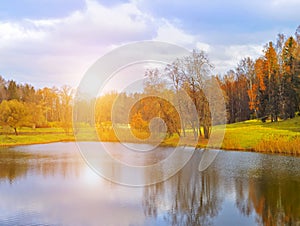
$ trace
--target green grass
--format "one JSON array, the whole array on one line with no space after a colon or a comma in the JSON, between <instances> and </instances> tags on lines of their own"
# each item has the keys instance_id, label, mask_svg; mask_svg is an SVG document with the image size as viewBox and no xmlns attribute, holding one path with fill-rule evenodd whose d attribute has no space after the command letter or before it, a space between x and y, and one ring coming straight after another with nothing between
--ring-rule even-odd
<instances>
[{"instance_id":1,"label":"green grass","mask_svg":"<svg viewBox=\"0 0 300 226\"><path fill-rule=\"evenodd\" d=\"M300 117L295 117L297 118L272 123L270 122L263 123L259 120L253 120L232 124L226 125L225 136L221 148L229 150L244 150L260 152L279 153L296 155L300 155ZM0 146L6 146L32 144L45 143L64 141L75 141L75 136L71 133L69 135L65 134L64 130L60 128L38 128L34 129L30 128L20 128L18 136L14 135L12 130L6 131L0 128ZM92 127L85 126L80 128L80 132L76 139L82 141L106 141L117 142L118 140L113 131L112 128L105 131L99 131L99 129L97 134ZM179 135L175 135L166 138L162 143L163 146L174 146L178 145ZM122 142L136 142L128 134L127 130L123 133L121 128L121 134ZM200 138L198 142L198 147L206 147L208 141ZM190 144L192 137L184 139L182 144ZM147 138L147 134L137 134L135 131L134 134L141 138ZM217 132L221 128L217 126L215 128Z\"/></svg>"},{"instance_id":2,"label":"green grass","mask_svg":"<svg viewBox=\"0 0 300 226\"><path fill-rule=\"evenodd\" d=\"M64 141L70 141L74 140L74 136L72 134L68 135L60 128L37 128L35 129L24 127L18 130L19 134L20 135L15 135L12 130L9 130L0 128L0 146L13 146L18 145L35 144L46 143Z\"/></svg>"},{"instance_id":3,"label":"green grass","mask_svg":"<svg viewBox=\"0 0 300 226\"><path fill-rule=\"evenodd\" d=\"M251 120L243 122L232 124L226 126L226 132L222 147L224 149L238 149L255 151L260 152L266 152L279 153L300 155L300 117L296 117L296 118L283 121L275 122L269 122L263 123L258 120Z\"/></svg>"},{"instance_id":4,"label":"green grass","mask_svg":"<svg viewBox=\"0 0 300 226\"><path fill-rule=\"evenodd\" d=\"M221 148L225 150L242 150L259 152L272 153L277 153L293 155L300 155L300 117L296 117L296 118L283 121L275 122L267 122L263 123L259 120L250 120L242 122L231 124L226 125L225 134L223 142ZM166 139L163 144L169 146L175 145L178 141L178 137L176 135ZM207 140L203 139L199 139L197 147L207 147ZM213 129L215 129L216 133L221 132L221 126L217 126ZM214 148L212 143L212 148Z\"/></svg>"}]
</instances>

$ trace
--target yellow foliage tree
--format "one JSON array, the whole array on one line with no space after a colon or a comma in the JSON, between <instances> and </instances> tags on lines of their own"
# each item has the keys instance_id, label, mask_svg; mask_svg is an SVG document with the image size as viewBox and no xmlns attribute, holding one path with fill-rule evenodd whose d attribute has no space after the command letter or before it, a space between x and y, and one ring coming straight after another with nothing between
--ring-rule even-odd
<instances>
[{"instance_id":1,"label":"yellow foliage tree","mask_svg":"<svg viewBox=\"0 0 300 226\"><path fill-rule=\"evenodd\" d=\"M0 124L3 126L8 126L14 129L15 135L19 135L18 134L17 128L27 123L28 121L28 112L25 106L22 102L16 100L12 100L8 101L5 100L1 102L0 107Z\"/></svg>"}]
</instances>

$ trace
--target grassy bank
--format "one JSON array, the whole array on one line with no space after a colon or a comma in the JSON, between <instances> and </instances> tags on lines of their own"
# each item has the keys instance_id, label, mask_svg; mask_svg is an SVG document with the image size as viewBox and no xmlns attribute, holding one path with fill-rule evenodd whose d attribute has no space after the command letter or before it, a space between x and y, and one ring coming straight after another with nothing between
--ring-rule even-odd
<instances>
[{"instance_id":1,"label":"grassy bank","mask_svg":"<svg viewBox=\"0 0 300 226\"><path fill-rule=\"evenodd\" d=\"M65 132L60 128L39 128L35 129L29 128L20 128L19 131L19 135L17 136L11 131L3 131L3 129L0 129L0 146L12 146L19 145L36 144L47 143L63 141L74 141L74 136L70 134L70 135L65 134Z\"/></svg>"},{"instance_id":2,"label":"grassy bank","mask_svg":"<svg viewBox=\"0 0 300 226\"><path fill-rule=\"evenodd\" d=\"M279 153L285 154L300 155L300 117L295 117L297 118L272 123L270 122L263 123L257 120L253 120L232 124L226 126L226 132L224 140L222 146L223 149L249 150L258 152Z\"/></svg>"},{"instance_id":3,"label":"grassy bank","mask_svg":"<svg viewBox=\"0 0 300 226\"><path fill-rule=\"evenodd\" d=\"M229 150L242 150L271 153L278 153L296 155L300 155L300 117L296 117L296 118L278 122L269 122L263 123L258 120L253 120L227 125L224 139L221 148ZM75 137L71 134L67 135L61 128L39 128L35 129L27 128L20 128L18 136L14 135L13 131L7 132L0 129L0 146L7 146L20 145L66 141L74 141ZM97 134L92 132L91 128L86 127L81 129L79 140L85 141L90 140L99 140ZM104 131L100 131L100 137L102 141L107 141L116 142L118 139L111 129ZM162 144L166 146L176 146L178 143L179 137L175 135L165 139ZM128 131L121 134L123 141L132 142L136 142L136 140L132 140L128 135ZM207 144L207 140L199 138L198 147L206 147ZM147 134L137 134L135 131L135 135L143 139L147 138ZM186 144L191 143L191 140L185 139Z\"/></svg>"},{"instance_id":4,"label":"grassy bank","mask_svg":"<svg viewBox=\"0 0 300 226\"><path fill-rule=\"evenodd\" d=\"M252 151L266 153L275 153L292 155L296 155L300 156L300 118L299 116L295 118L283 121L275 122L267 122L263 123L259 120L251 120L243 122L231 124L226 125L226 130L223 142L221 148L225 150L231 150ZM177 141L176 137L172 137L165 140L164 143L166 145L174 145ZM198 147L206 147L208 140L200 139L199 138ZM216 131L218 131L218 127L216 127Z\"/></svg>"}]
</instances>

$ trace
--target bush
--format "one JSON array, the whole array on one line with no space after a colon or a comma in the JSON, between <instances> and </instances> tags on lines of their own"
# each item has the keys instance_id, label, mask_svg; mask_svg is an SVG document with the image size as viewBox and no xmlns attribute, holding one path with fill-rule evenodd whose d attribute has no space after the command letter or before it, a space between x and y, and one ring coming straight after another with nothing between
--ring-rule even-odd
<instances>
[{"instance_id":1,"label":"bush","mask_svg":"<svg viewBox=\"0 0 300 226\"><path fill-rule=\"evenodd\" d=\"M292 137L288 136L284 136L276 135L277 136L272 136L265 138L258 143L254 148L255 151L260 152L265 152L278 153L285 154L300 155L300 136L296 136Z\"/></svg>"},{"instance_id":2,"label":"bush","mask_svg":"<svg viewBox=\"0 0 300 226\"><path fill-rule=\"evenodd\" d=\"M268 118L268 116L265 116L261 118L261 120L264 124Z\"/></svg>"}]
</instances>

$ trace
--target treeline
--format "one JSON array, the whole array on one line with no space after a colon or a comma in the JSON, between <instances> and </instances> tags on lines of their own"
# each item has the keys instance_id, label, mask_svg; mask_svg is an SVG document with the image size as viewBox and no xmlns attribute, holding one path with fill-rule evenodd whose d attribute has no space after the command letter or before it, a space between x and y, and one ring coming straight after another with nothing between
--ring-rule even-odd
<instances>
[{"instance_id":1,"label":"treeline","mask_svg":"<svg viewBox=\"0 0 300 226\"><path fill-rule=\"evenodd\" d=\"M142 133L149 133L158 135L164 131L169 136L175 134L183 136L191 135L196 141L200 135L205 138L209 137L211 130L212 123L217 124L226 123L225 118L226 109L222 109L222 92L215 92L210 75L212 67L207 57L203 51L194 50L191 54L170 64L164 70L154 69L149 69L145 71L145 77L143 91L139 93L130 94L126 93L109 93L97 99L95 117L97 126L101 129L108 129L113 122L115 130L118 125L129 125L137 136ZM164 124L157 120L152 119L159 118L163 120ZM219 97L212 101L215 94ZM214 118L214 123L211 119ZM216 114L220 112L220 115Z\"/></svg>"},{"instance_id":2,"label":"treeline","mask_svg":"<svg viewBox=\"0 0 300 226\"><path fill-rule=\"evenodd\" d=\"M268 117L272 122L278 120L279 118L284 119L295 117L295 113L299 111L300 95L300 25L295 33L295 36L286 37L282 34L278 34L276 43L270 42L264 47L263 55L255 60L249 58L245 58L241 60L235 70L231 70L223 76L219 76L220 84L226 95L227 99L228 122L231 123L247 120L253 118L261 118L264 122Z\"/></svg>"},{"instance_id":3,"label":"treeline","mask_svg":"<svg viewBox=\"0 0 300 226\"><path fill-rule=\"evenodd\" d=\"M145 72L146 80L143 93L135 96L129 96L125 93L121 94L123 103L119 101L118 105L126 107L135 99L138 103L131 109L129 122L132 127L141 130L147 130L152 117L160 117L165 121L168 134L176 134L185 136L186 132L192 130L195 138L201 136L208 139L211 131L212 118L216 119L214 124L222 123L221 103L213 90L216 100L212 100L207 89L208 77L216 80L222 91L225 98L227 123L231 123L254 119L261 119L264 123L267 119L272 122L295 117L295 114L299 111L300 97L300 25L293 36L287 37L282 34L278 34L276 43L270 42L265 45L262 56L257 59L245 58L240 61L235 69L229 71L224 75L211 75L212 66L204 52L194 50L190 55L177 60L166 66L164 70L153 69ZM113 95L117 98L118 94L108 94L100 98L101 104L98 104L97 123L111 120L110 111L103 111L103 107L110 98L112 108ZM186 93L196 108L197 118L191 115L192 108L182 93ZM171 102L175 107L169 107ZM143 97L152 95L154 96L145 98ZM166 101L158 97L164 97ZM120 116L124 117L120 110Z\"/></svg>"},{"instance_id":4,"label":"treeline","mask_svg":"<svg viewBox=\"0 0 300 226\"><path fill-rule=\"evenodd\" d=\"M213 66L203 51L193 50L191 54L176 60L161 70L157 69L149 69L145 71L145 80L142 92L138 93L124 93L112 92L96 98L90 99L74 97L74 91L69 87L36 89L28 84L23 85L11 80L7 81L0 77L0 126L13 128L17 135L17 128L21 126L41 127L52 126L61 126L68 134L72 129L72 107L74 108L73 117L76 122L85 123L95 126L103 132L112 130L112 124L129 127L139 133L144 132L148 133L152 130L161 131L165 129L168 135L185 136L190 133L196 140L200 137L206 138L210 136L212 126L217 124L232 123L255 118L265 121L268 119L273 122L282 119L293 118L299 110L300 100L300 25L293 36L287 37L283 34L279 34L275 43L271 42L265 45L262 56L257 59L245 58L240 61L235 69L229 71L224 75L212 75ZM158 122L154 124L152 119L157 117L163 119L165 125ZM221 94L215 89L216 85L221 87ZM221 102L224 95L225 103Z\"/></svg>"},{"instance_id":5,"label":"treeline","mask_svg":"<svg viewBox=\"0 0 300 226\"><path fill-rule=\"evenodd\" d=\"M38 127L49 127L53 126L62 127L66 133L70 132L72 120L72 105L73 91L69 86L64 86L60 89L54 87L52 88L48 88L36 89L29 84L18 84L12 80L7 81L0 76L0 126L5 129L12 128L17 136L18 134L18 128L24 126L35 128Z\"/></svg>"}]
</instances>

